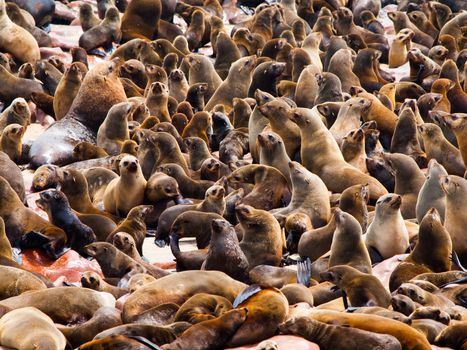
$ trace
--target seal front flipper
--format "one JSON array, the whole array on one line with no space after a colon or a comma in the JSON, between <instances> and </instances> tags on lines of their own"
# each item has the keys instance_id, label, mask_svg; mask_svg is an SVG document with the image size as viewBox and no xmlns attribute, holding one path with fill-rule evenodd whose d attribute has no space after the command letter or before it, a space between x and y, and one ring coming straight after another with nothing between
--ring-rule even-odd
<instances>
[{"instance_id":1,"label":"seal front flipper","mask_svg":"<svg viewBox=\"0 0 467 350\"><path fill-rule=\"evenodd\" d=\"M373 247L369 246L371 247L368 247L368 253L369 253L372 265L374 265L383 261L384 259L377 249Z\"/></svg>"}]
</instances>

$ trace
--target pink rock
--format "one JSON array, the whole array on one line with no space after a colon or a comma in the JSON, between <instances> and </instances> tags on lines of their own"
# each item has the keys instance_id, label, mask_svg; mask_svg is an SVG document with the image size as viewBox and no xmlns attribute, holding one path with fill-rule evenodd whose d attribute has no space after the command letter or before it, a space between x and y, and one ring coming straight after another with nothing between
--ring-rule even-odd
<instances>
[{"instance_id":1,"label":"pink rock","mask_svg":"<svg viewBox=\"0 0 467 350\"><path fill-rule=\"evenodd\" d=\"M372 271L374 276L378 277L378 278L389 291L389 280L392 273L395 268L399 265L401 261L403 261L407 254L403 254L401 255L397 255L386 260L374 266Z\"/></svg>"},{"instance_id":2,"label":"pink rock","mask_svg":"<svg viewBox=\"0 0 467 350\"><path fill-rule=\"evenodd\" d=\"M295 336L289 335L280 335L267 339L276 342L280 350L318 350L320 349L318 345L314 343L310 342L303 338ZM253 349L259 344L257 344L241 347L226 349L227 350L242 350Z\"/></svg>"}]
</instances>

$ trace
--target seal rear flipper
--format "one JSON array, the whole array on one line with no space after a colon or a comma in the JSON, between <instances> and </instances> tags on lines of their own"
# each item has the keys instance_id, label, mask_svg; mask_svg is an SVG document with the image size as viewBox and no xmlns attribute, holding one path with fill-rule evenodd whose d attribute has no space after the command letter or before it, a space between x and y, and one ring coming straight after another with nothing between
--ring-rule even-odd
<instances>
[{"instance_id":1,"label":"seal rear flipper","mask_svg":"<svg viewBox=\"0 0 467 350\"><path fill-rule=\"evenodd\" d=\"M19 247L22 249L28 249L41 248L46 244L51 242L50 238L39 232L35 231L30 231L22 236L19 243Z\"/></svg>"},{"instance_id":2,"label":"seal rear flipper","mask_svg":"<svg viewBox=\"0 0 467 350\"><path fill-rule=\"evenodd\" d=\"M299 261L297 265L297 283L301 284L307 287L310 287L311 271L311 261L309 258L305 258L307 259L303 261Z\"/></svg>"},{"instance_id":3,"label":"seal rear flipper","mask_svg":"<svg viewBox=\"0 0 467 350\"><path fill-rule=\"evenodd\" d=\"M257 285L251 285L243 290L236 298L233 303L233 307L236 308L245 301L262 290L261 286Z\"/></svg>"}]
</instances>

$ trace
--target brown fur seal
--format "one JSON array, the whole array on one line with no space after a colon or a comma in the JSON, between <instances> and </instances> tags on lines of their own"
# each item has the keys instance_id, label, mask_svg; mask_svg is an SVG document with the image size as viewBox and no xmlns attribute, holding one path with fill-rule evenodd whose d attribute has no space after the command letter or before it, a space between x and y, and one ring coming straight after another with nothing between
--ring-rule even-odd
<instances>
[{"instance_id":1,"label":"brown fur seal","mask_svg":"<svg viewBox=\"0 0 467 350\"><path fill-rule=\"evenodd\" d=\"M5 1L2 0L0 4L0 34L1 32L0 48L5 51L13 55L18 61L34 63L40 59L39 47L36 40L28 31L16 24L8 17L6 7Z\"/></svg>"},{"instance_id":2,"label":"brown fur seal","mask_svg":"<svg viewBox=\"0 0 467 350\"><path fill-rule=\"evenodd\" d=\"M80 69L78 63L72 63L68 69L65 72L56 88L54 96L53 107L56 120L60 120L66 115L70 108L78 92L81 85L84 74Z\"/></svg>"},{"instance_id":3,"label":"brown fur seal","mask_svg":"<svg viewBox=\"0 0 467 350\"><path fill-rule=\"evenodd\" d=\"M74 287L56 287L47 289L34 291L0 301L1 305L16 309L24 307L34 307L46 314L56 323L67 324L90 319L100 307L107 306L113 307L115 303L115 299L111 294L98 292L86 288ZM58 304L56 300L62 300Z\"/></svg>"},{"instance_id":4,"label":"brown fur seal","mask_svg":"<svg viewBox=\"0 0 467 350\"><path fill-rule=\"evenodd\" d=\"M138 252L142 255L143 254L142 249L143 243L146 236L146 225L144 221L145 218L152 209L152 206L144 205L139 205L130 209L125 220L122 221L112 233L110 233L106 240L108 242L112 242L114 235L119 232L125 232L129 234L134 238Z\"/></svg>"},{"instance_id":5,"label":"brown fur seal","mask_svg":"<svg viewBox=\"0 0 467 350\"><path fill-rule=\"evenodd\" d=\"M21 78L14 75L3 66L0 66L0 76L5 83L9 84L4 86L0 89L0 95L1 99L7 103L14 101L17 97L22 97L25 99L31 99L32 93L43 93L44 91L43 85L38 81L29 79ZM15 86L15 90L12 89L11 86Z\"/></svg>"},{"instance_id":6,"label":"brown fur seal","mask_svg":"<svg viewBox=\"0 0 467 350\"><path fill-rule=\"evenodd\" d=\"M111 107L104 121L99 128L97 135L97 146L101 147L110 155L119 155L123 142L129 138L129 133L127 119L131 109L133 107L131 103L127 102L122 102Z\"/></svg>"},{"instance_id":7,"label":"brown fur seal","mask_svg":"<svg viewBox=\"0 0 467 350\"><path fill-rule=\"evenodd\" d=\"M427 162L425 153L423 152L418 139L417 126L417 121L414 113L411 108L408 106L401 109L398 122L397 122L391 142L391 147L390 149L391 153L402 153L411 156L421 167L425 167Z\"/></svg>"},{"instance_id":8,"label":"brown fur seal","mask_svg":"<svg viewBox=\"0 0 467 350\"><path fill-rule=\"evenodd\" d=\"M273 215L289 215L295 212L301 212L307 214L310 218L314 228L325 226L328 222L331 216L329 201L329 195L326 187L320 178L306 169L300 164L296 162L289 162L289 165L293 188L292 197L290 203L287 207L275 210Z\"/></svg>"},{"instance_id":9,"label":"brown fur seal","mask_svg":"<svg viewBox=\"0 0 467 350\"><path fill-rule=\"evenodd\" d=\"M203 321L191 327L180 335L174 342L162 346L162 350L172 350L186 348L187 346L197 348L222 348L225 344L232 336L244 323L250 313L248 308L244 307L232 310L225 313L216 319Z\"/></svg>"},{"instance_id":10,"label":"brown fur seal","mask_svg":"<svg viewBox=\"0 0 467 350\"><path fill-rule=\"evenodd\" d=\"M203 293L199 293L188 299L180 308L177 312L174 319L175 322L180 322L184 321L193 324L218 317L232 309L232 303L227 299L221 296L214 295Z\"/></svg>"},{"instance_id":11,"label":"brown fur seal","mask_svg":"<svg viewBox=\"0 0 467 350\"><path fill-rule=\"evenodd\" d=\"M308 110L301 108L291 110L290 114L292 119L301 129L302 138L301 155L304 166L321 178L329 190L336 192L341 192L352 185L369 183L370 189L370 199L374 201L382 195L387 193L386 189L375 179L368 175L362 173L345 162L336 142L321 120L314 118ZM336 176L342 176L340 181L335 181ZM328 145L323 149L322 144Z\"/></svg>"},{"instance_id":12,"label":"brown fur seal","mask_svg":"<svg viewBox=\"0 0 467 350\"><path fill-rule=\"evenodd\" d=\"M446 207L444 224L451 237L453 250L458 254L461 262L464 266L467 264L467 250L463 233L463 227L467 221L463 212L459 212L458 208L462 208L466 205L467 180L454 175L447 176L441 176L439 181L443 190L446 194Z\"/></svg>"},{"instance_id":13,"label":"brown fur seal","mask_svg":"<svg viewBox=\"0 0 467 350\"><path fill-rule=\"evenodd\" d=\"M390 291L397 289L403 283L408 281L419 274L421 270L416 267L411 271L413 265L420 265L434 272L442 272L451 270L451 263L450 259L452 252L452 245L451 238L447 230L442 226L441 219L436 209L430 208L426 214L420 224L418 237L418 241L413 250L405 260L400 264L396 268L392 273L390 279Z\"/></svg>"},{"instance_id":14,"label":"brown fur seal","mask_svg":"<svg viewBox=\"0 0 467 350\"><path fill-rule=\"evenodd\" d=\"M136 261L119 250L111 244L106 242L96 242L86 246L84 249L85 253L97 260L106 278L112 278L112 277L129 279L133 275L137 273L146 273L156 278L160 278L169 274L168 272L148 263L145 263Z\"/></svg>"},{"instance_id":15,"label":"brown fur seal","mask_svg":"<svg viewBox=\"0 0 467 350\"><path fill-rule=\"evenodd\" d=\"M464 163L464 165L467 164L467 146L466 137L467 133L466 122L465 118L460 117L456 114L448 114L441 111L430 111L429 114L432 119L436 120L438 124L445 124L452 130L456 137L457 141Z\"/></svg>"},{"instance_id":16,"label":"brown fur seal","mask_svg":"<svg viewBox=\"0 0 467 350\"><path fill-rule=\"evenodd\" d=\"M208 112L202 111L194 114L192 118L189 122L183 131L182 136L183 138L188 137L199 137L204 140L209 145L208 135L208 131L212 128L212 120L211 116Z\"/></svg>"},{"instance_id":17,"label":"brown fur seal","mask_svg":"<svg viewBox=\"0 0 467 350\"><path fill-rule=\"evenodd\" d=\"M40 236L45 237L44 247L49 255L56 258L64 253L64 247L66 240L66 236L64 231L46 221L32 210L28 208L26 208L12 188L4 178L0 176L0 192L4 202L0 215L4 219L7 236L13 247L19 245L21 240L24 240L23 234L33 231L38 232Z\"/></svg>"},{"instance_id":18,"label":"brown fur seal","mask_svg":"<svg viewBox=\"0 0 467 350\"><path fill-rule=\"evenodd\" d=\"M194 210L204 212L213 212L221 215L225 210L225 199L224 197L225 191L224 187L217 185L212 185L206 192L204 200L197 204L186 204L174 206L167 209L163 212L159 218L156 236L156 242L159 240L163 240L168 241L168 238L171 227L176 218L182 213L190 210Z\"/></svg>"},{"instance_id":19,"label":"brown fur seal","mask_svg":"<svg viewBox=\"0 0 467 350\"><path fill-rule=\"evenodd\" d=\"M276 288L264 288L254 285L243 290L233 303L234 307L248 308L248 318L229 341L227 347L234 347L241 346L261 341L270 337L277 331L279 324L285 321L288 311L288 302L284 295Z\"/></svg>"},{"instance_id":20,"label":"brown fur seal","mask_svg":"<svg viewBox=\"0 0 467 350\"><path fill-rule=\"evenodd\" d=\"M363 330L357 328L326 324L315 320L304 317L292 318L279 326L280 332L286 334L294 334L305 338L318 344L320 349L327 350L333 349L337 350L352 349L369 349L387 349L396 350L401 349L400 342L393 336L385 334L379 334Z\"/></svg>"},{"instance_id":21,"label":"brown fur seal","mask_svg":"<svg viewBox=\"0 0 467 350\"><path fill-rule=\"evenodd\" d=\"M34 168L46 163L56 163L65 164L71 162L73 148L78 142L82 141L95 142L95 134L100 125L106 117L108 111L113 105L126 100L126 96L123 87L118 78L118 67L120 62L118 58L114 60L102 62L95 65L86 75L80 89L67 114L64 118L51 126L33 142L30 152L31 158L31 164Z\"/></svg>"},{"instance_id":22,"label":"brown fur seal","mask_svg":"<svg viewBox=\"0 0 467 350\"><path fill-rule=\"evenodd\" d=\"M123 311L123 321L130 321L139 314L152 307L169 302L173 302L181 305L190 297L197 293L208 293L222 296L231 301L247 286L240 282L234 280L223 273L216 271L185 271L179 273L167 276L140 288L131 295L124 304Z\"/></svg>"},{"instance_id":23,"label":"brown fur seal","mask_svg":"<svg viewBox=\"0 0 467 350\"><path fill-rule=\"evenodd\" d=\"M77 216L72 210L70 206L67 198L63 192L56 190L49 189L40 193L40 198L36 202L37 206L46 212L52 224L64 230L67 235L67 245L79 253L83 255L83 247L86 245L95 241L96 237L92 229L80 221Z\"/></svg>"},{"instance_id":24,"label":"brown fur seal","mask_svg":"<svg viewBox=\"0 0 467 350\"><path fill-rule=\"evenodd\" d=\"M127 215L130 210L135 206L143 203L144 197L144 193L146 185L146 181L142 173L138 160L135 157L127 155L120 162L120 177L111 181L107 187L104 194L104 206L107 211L113 214L121 215ZM131 188L131 193L127 191Z\"/></svg>"},{"instance_id":25,"label":"brown fur seal","mask_svg":"<svg viewBox=\"0 0 467 350\"><path fill-rule=\"evenodd\" d=\"M108 153L102 148L98 146L88 142L80 142L74 147L73 151L73 155L78 161L82 161L92 159L107 157Z\"/></svg>"},{"instance_id":26,"label":"brown fur seal","mask_svg":"<svg viewBox=\"0 0 467 350\"><path fill-rule=\"evenodd\" d=\"M111 243L118 249L135 260L140 262L144 261L136 248L136 244L134 238L129 234L125 232L118 232L114 234L114 235Z\"/></svg>"},{"instance_id":27,"label":"brown fur seal","mask_svg":"<svg viewBox=\"0 0 467 350\"><path fill-rule=\"evenodd\" d=\"M215 69L212 63L208 58L203 55L197 54L192 53L184 59L188 62L189 68L189 84L192 85L199 83L204 83L208 84L207 89L205 96L207 102L212 96L217 88L221 85L222 81Z\"/></svg>"},{"instance_id":28,"label":"brown fur seal","mask_svg":"<svg viewBox=\"0 0 467 350\"><path fill-rule=\"evenodd\" d=\"M400 211L401 200L401 196L392 194L388 194L380 198L376 203L375 216L372 222L369 226L365 236L365 242L368 248L376 250L384 260L395 255L405 253L409 246L409 237L408 232Z\"/></svg>"},{"instance_id":29,"label":"brown fur seal","mask_svg":"<svg viewBox=\"0 0 467 350\"><path fill-rule=\"evenodd\" d=\"M3 131L0 137L0 150L4 152L9 156L11 160L17 163L21 161L22 152L23 148L22 143L22 138L25 132L25 127L18 124L8 124Z\"/></svg>"},{"instance_id":30,"label":"brown fur seal","mask_svg":"<svg viewBox=\"0 0 467 350\"><path fill-rule=\"evenodd\" d=\"M248 281L248 276L249 262L247 258L239 245L237 236L233 227L227 220L213 220L211 223L211 237L207 256L201 268L203 270L216 270L224 272L234 279L241 281Z\"/></svg>"},{"instance_id":31,"label":"brown fur seal","mask_svg":"<svg viewBox=\"0 0 467 350\"><path fill-rule=\"evenodd\" d=\"M120 311L113 307L103 307L98 309L91 319L77 326L71 327L59 327L59 329L65 336L72 346L76 347L87 342L92 340L96 335L105 330L111 328L121 325Z\"/></svg>"},{"instance_id":32,"label":"brown fur seal","mask_svg":"<svg viewBox=\"0 0 467 350\"><path fill-rule=\"evenodd\" d=\"M105 49L112 49L112 42L119 43L121 38L120 23L120 15L118 9L114 7L110 7L105 13L105 17L102 22L83 33L79 39L79 46L83 48L88 52L101 47Z\"/></svg>"},{"instance_id":33,"label":"brown fur seal","mask_svg":"<svg viewBox=\"0 0 467 350\"><path fill-rule=\"evenodd\" d=\"M26 128L30 123L31 114L28 106L26 101L22 98L17 98L12 101L9 107L6 108L0 115L0 130L2 131L7 125L12 124L18 124Z\"/></svg>"},{"instance_id":34,"label":"brown fur seal","mask_svg":"<svg viewBox=\"0 0 467 350\"><path fill-rule=\"evenodd\" d=\"M236 207L237 218L243 231L243 238L240 243L240 247L245 254L248 260L250 269L258 265L266 264L268 265L279 266L282 255L282 249L285 244L279 224L275 218L268 212L245 205L240 205Z\"/></svg>"},{"instance_id":35,"label":"brown fur seal","mask_svg":"<svg viewBox=\"0 0 467 350\"><path fill-rule=\"evenodd\" d=\"M331 246L329 262L329 268L338 265L348 265L364 273L371 273L371 262L370 257L364 243L361 233L361 228L357 220L351 215L336 208L335 213L336 229L333 236Z\"/></svg>"},{"instance_id":36,"label":"brown fur seal","mask_svg":"<svg viewBox=\"0 0 467 350\"><path fill-rule=\"evenodd\" d=\"M205 111L211 111L215 105L220 103L224 104L227 113L232 109L232 99L235 97L243 98L247 97L248 92L248 88L251 82L253 70L256 63L256 56L247 56L249 57L244 57L236 61L231 67L228 75L209 100L205 106ZM231 87L235 86L238 88L234 91Z\"/></svg>"},{"instance_id":37,"label":"brown fur seal","mask_svg":"<svg viewBox=\"0 0 467 350\"><path fill-rule=\"evenodd\" d=\"M65 193L72 208L82 214L96 214L111 217L109 214L97 208L91 201L87 179L80 171L72 169L65 169L67 170L57 169L58 181L61 191Z\"/></svg>"},{"instance_id":38,"label":"brown fur seal","mask_svg":"<svg viewBox=\"0 0 467 350\"><path fill-rule=\"evenodd\" d=\"M158 27L162 9L161 0L137 0L132 4L130 3L126 9L121 21L122 41L123 43L136 38L150 40L157 34Z\"/></svg>"},{"instance_id":39,"label":"brown fur seal","mask_svg":"<svg viewBox=\"0 0 467 350\"><path fill-rule=\"evenodd\" d=\"M211 225L213 220L223 218L218 214L214 213L202 212L190 210L178 215L171 228L171 234L176 234L179 238L195 236L198 249L206 248L209 244L211 232Z\"/></svg>"},{"instance_id":40,"label":"brown fur seal","mask_svg":"<svg viewBox=\"0 0 467 350\"><path fill-rule=\"evenodd\" d=\"M300 129L289 119L288 114L290 107L286 100L276 99L257 107L258 109L269 121L270 128L275 132L280 135L284 143L288 155L292 160L300 148Z\"/></svg>"},{"instance_id":41,"label":"brown fur seal","mask_svg":"<svg viewBox=\"0 0 467 350\"><path fill-rule=\"evenodd\" d=\"M401 322L384 317L370 314L346 313L328 310L310 310L307 314L307 316L314 320L329 324L340 325L345 325L367 331L383 334L388 334L397 338L401 344L403 349L407 349L430 350L431 347L425 336L416 330Z\"/></svg>"},{"instance_id":42,"label":"brown fur seal","mask_svg":"<svg viewBox=\"0 0 467 350\"><path fill-rule=\"evenodd\" d=\"M36 276L29 272L15 267L5 266L0 266L1 271L5 277L2 281L2 291L0 296L2 300L12 297L17 296L25 292L30 291L46 289L47 288L44 282L42 281Z\"/></svg>"},{"instance_id":43,"label":"brown fur seal","mask_svg":"<svg viewBox=\"0 0 467 350\"><path fill-rule=\"evenodd\" d=\"M448 175L443 166L438 163L434 158L428 164L427 177L425 182L421 188L418 197L417 196L416 212L417 221L420 223L428 210L431 208L435 208L440 216L442 222L444 222L446 201L446 196L439 181L441 176L446 176Z\"/></svg>"},{"instance_id":44,"label":"brown fur seal","mask_svg":"<svg viewBox=\"0 0 467 350\"><path fill-rule=\"evenodd\" d=\"M105 281L100 275L93 271L87 271L82 274L80 280L82 288L87 288L98 291L102 292L106 292L111 294L117 299L124 295L128 293L128 290L111 285Z\"/></svg>"},{"instance_id":45,"label":"brown fur seal","mask_svg":"<svg viewBox=\"0 0 467 350\"><path fill-rule=\"evenodd\" d=\"M395 186L394 193L401 195L402 202L400 208L402 215L405 219L416 218L416 203L419 192L425 180L424 174L422 173L414 159L406 155L397 153L383 153L382 156L384 160L388 163L395 175Z\"/></svg>"},{"instance_id":46,"label":"brown fur seal","mask_svg":"<svg viewBox=\"0 0 467 350\"><path fill-rule=\"evenodd\" d=\"M56 328L52 319L46 314L34 307L24 307L11 311L1 318L0 323L0 341L3 346L20 349L65 349L67 343L64 335Z\"/></svg>"},{"instance_id":47,"label":"brown fur seal","mask_svg":"<svg viewBox=\"0 0 467 350\"><path fill-rule=\"evenodd\" d=\"M462 157L461 152L445 138L440 127L432 123L426 123L418 127L423 140L423 144L428 158L430 159L434 158L445 168L448 173L462 177L466 169Z\"/></svg>"},{"instance_id":48,"label":"brown fur seal","mask_svg":"<svg viewBox=\"0 0 467 350\"><path fill-rule=\"evenodd\" d=\"M253 188L241 201L242 204L253 206L254 208L266 210L270 210L279 207L282 199L283 199L287 191L287 182L283 175L276 169L269 166L252 164L241 167L230 174L227 178L228 182L232 187L237 188L241 184L253 184Z\"/></svg>"},{"instance_id":49,"label":"brown fur seal","mask_svg":"<svg viewBox=\"0 0 467 350\"><path fill-rule=\"evenodd\" d=\"M180 189L181 194L185 197L196 199L203 199L208 188L212 186L215 182L208 180L194 180L188 176L180 165L176 164L170 164L170 163L158 167L157 170L166 174L176 179Z\"/></svg>"}]
</instances>

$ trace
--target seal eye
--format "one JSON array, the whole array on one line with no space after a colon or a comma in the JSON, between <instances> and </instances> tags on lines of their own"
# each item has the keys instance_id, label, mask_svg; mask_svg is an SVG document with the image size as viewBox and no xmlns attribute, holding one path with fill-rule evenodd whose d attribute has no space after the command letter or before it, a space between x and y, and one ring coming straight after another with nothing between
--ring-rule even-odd
<instances>
[{"instance_id":1,"label":"seal eye","mask_svg":"<svg viewBox=\"0 0 467 350\"><path fill-rule=\"evenodd\" d=\"M128 164L128 162L126 161L122 164L125 166L129 165Z\"/></svg>"}]
</instances>

